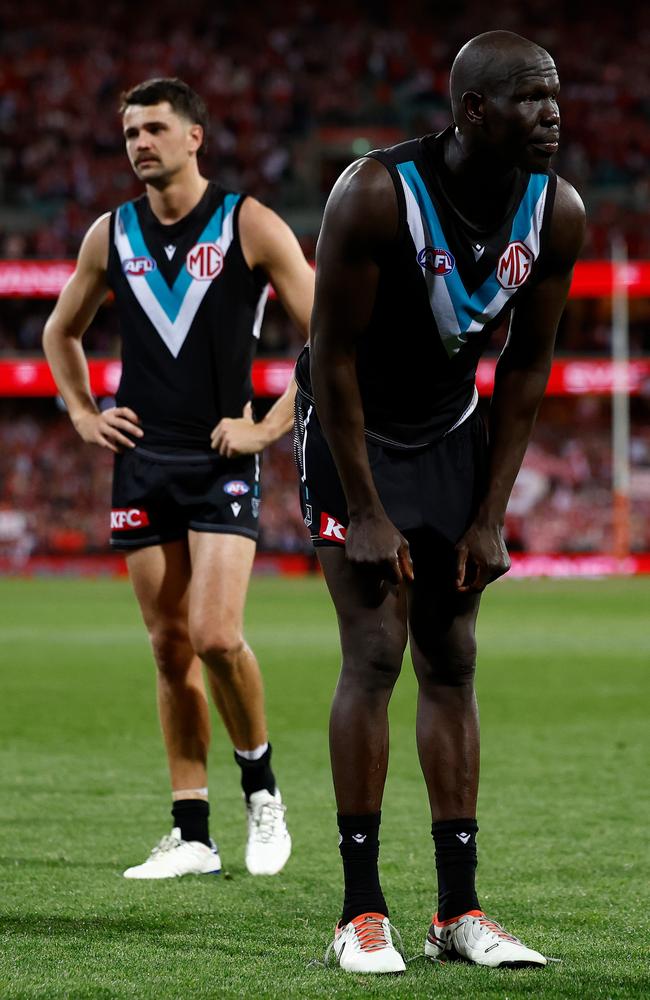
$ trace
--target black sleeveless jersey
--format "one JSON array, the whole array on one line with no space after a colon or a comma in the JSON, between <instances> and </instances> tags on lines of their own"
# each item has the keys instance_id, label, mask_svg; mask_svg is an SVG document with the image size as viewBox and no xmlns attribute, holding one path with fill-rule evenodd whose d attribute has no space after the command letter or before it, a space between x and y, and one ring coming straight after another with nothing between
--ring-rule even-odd
<instances>
[{"instance_id":1,"label":"black sleeveless jersey","mask_svg":"<svg viewBox=\"0 0 650 1000\"><path fill-rule=\"evenodd\" d=\"M464 219L447 198L441 179L444 175L443 148L446 133L420 138L369 154L387 167L396 188L400 224L396 240L379 261L380 274L372 318L357 344L357 374L363 405L367 436L392 447L421 447L442 437L468 417L478 402L475 378L477 364L493 332L516 302L517 291L539 274L556 188L556 175L517 171L508 208L493 231L478 230ZM295 375L302 392L310 398L309 351L305 348L299 359Z\"/></svg>"},{"instance_id":2,"label":"black sleeveless jersey","mask_svg":"<svg viewBox=\"0 0 650 1000\"><path fill-rule=\"evenodd\" d=\"M111 215L108 282L115 295L121 328L123 369L116 403L131 407L140 417L144 433L141 445L161 449L210 451L210 432L222 417L239 417L252 394L251 368L268 291L267 278L259 269L251 270L243 257L237 219L245 196L225 191L211 182L200 202L187 216L172 225L161 224L152 212L146 195L122 205Z\"/></svg>"}]
</instances>

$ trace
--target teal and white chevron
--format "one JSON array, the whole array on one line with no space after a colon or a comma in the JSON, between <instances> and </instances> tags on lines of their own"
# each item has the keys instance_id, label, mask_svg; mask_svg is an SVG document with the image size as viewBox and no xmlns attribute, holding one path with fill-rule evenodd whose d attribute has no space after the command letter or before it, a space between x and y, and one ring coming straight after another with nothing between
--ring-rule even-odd
<instances>
[{"instance_id":1,"label":"teal and white chevron","mask_svg":"<svg viewBox=\"0 0 650 1000\"><path fill-rule=\"evenodd\" d=\"M436 275L423 268L423 278L426 282L431 306L441 338L449 357L455 355L467 341L469 335L482 330L485 325L496 317L517 289L505 289L498 283L495 270L473 294L467 293L457 269L446 275ZM397 165L406 200L407 220L416 253L428 246L451 251L426 185L413 160ZM526 245L536 261L540 251L540 240L549 176L542 174L532 174L513 220L509 242L520 241Z\"/></svg>"},{"instance_id":2,"label":"teal and white chevron","mask_svg":"<svg viewBox=\"0 0 650 1000\"><path fill-rule=\"evenodd\" d=\"M183 265L171 289L157 268L142 275L124 274L138 302L172 355L177 358L203 299L211 285L211 280L195 280ZM134 203L128 202L118 208L115 227L115 245L122 262L135 257L152 257L142 233ZM196 243L212 243L219 247L225 258L233 239L233 221L235 207L241 196L237 194L228 194L212 216Z\"/></svg>"}]
</instances>

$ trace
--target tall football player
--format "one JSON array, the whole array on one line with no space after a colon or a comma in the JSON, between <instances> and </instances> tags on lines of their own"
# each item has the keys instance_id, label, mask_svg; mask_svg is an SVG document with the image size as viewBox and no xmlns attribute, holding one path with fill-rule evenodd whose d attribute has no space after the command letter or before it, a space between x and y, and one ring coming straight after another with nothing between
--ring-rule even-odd
<instances>
[{"instance_id":1,"label":"tall football player","mask_svg":"<svg viewBox=\"0 0 650 1000\"><path fill-rule=\"evenodd\" d=\"M549 168L559 140L558 75L550 54L534 43L506 31L478 35L462 48L451 69L452 124L440 134L414 139L356 161L338 180L328 202L317 249L317 286L310 346L296 366L300 388L297 411L305 513L338 617L344 661L331 712L330 741L344 877L344 900L333 949L343 969L375 973L404 971L404 961L393 944L378 866L380 819L388 759L388 705L409 641L419 688L415 734L430 805L439 897L424 948L429 957L460 957L481 965L545 965L544 955L526 946L482 911L475 887L479 735L474 679L476 651L475 627L482 590L510 567L501 532L508 498L522 461L549 374L555 336L584 234L584 209L576 191ZM510 315L509 338L498 362L489 420L489 440L477 409L476 366L497 324Z\"/></svg>"}]
</instances>

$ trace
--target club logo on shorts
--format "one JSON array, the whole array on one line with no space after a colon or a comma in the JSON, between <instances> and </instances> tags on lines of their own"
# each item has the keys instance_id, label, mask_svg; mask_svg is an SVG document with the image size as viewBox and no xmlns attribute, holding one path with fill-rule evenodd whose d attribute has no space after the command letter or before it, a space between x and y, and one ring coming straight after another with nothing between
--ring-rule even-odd
<instances>
[{"instance_id":1,"label":"club logo on shorts","mask_svg":"<svg viewBox=\"0 0 650 1000\"><path fill-rule=\"evenodd\" d=\"M250 487L246 482L239 480L232 480L225 484L223 487L224 492L231 496L240 496L244 495L250 491Z\"/></svg>"},{"instance_id":2,"label":"club logo on shorts","mask_svg":"<svg viewBox=\"0 0 650 1000\"><path fill-rule=\"evenodd\" d=\"M346 528L332 516L324 512L321 515L319 537L328 540L344 543L346 535Z\"/></svg>"},{"instance_id":3,"label":"club logo on shorts","mask_svg":"<svg viewBox=\"0 0 650 1000\"><path fill-rule=\"evenodd\" d=\"M125 531L138 529L144 527L149 526L150 522L146 511L136 508L111 509L110 527L112 531Z\"/></svg>"},{"instance_id":4,"label":"club logo on shorts","mask_svg":"<svg viewBox=\"0 0 650 1000\"><path fill-rule=\"evenodd\" d=\"M157 265L154 259L148 256L140 256L122 260L122 267L124 274L128 276L142 276L156 269Z\"/></svg>"},{"instance_id":5,"label":"club logo on shorts","mask_svg":"<svg viewBox=\"0 0 650 1000\"><path fill-rule=\"evenodd\" d=\"M523 284L529 276L532 268L533 260L533 255L530 249L520 241L514 241L509 244L499 259L496 270L496 276L499 283L505 290L512 290Z\"/></svg>"},{"instance_id":6,"label":"club logo on shorts","mask_svg":"<svg viewBox=\"0 0 650 1000\"><path fill-rule=\"evenodd\" d=\"M311 504L305 504L305 511L304 522L307 527L311 526L313 519L313 512Z\"/></svg>"},{"instance_id":7,"label":"club logo on shorts","mask_svg":"<svg viewBox=\"0 0 650 1000\"><path fill-rule=\"evenodd\" d=\"M195 280L212 280L222 271L224 262L224 255L220 247L215 243L197 243L188 253L186 259L186 269Z\"/></svg>"},{"instance_id":8,"label":"club logo on shorts","mask_svg":"<svg viewBox=\"0 0 650 1000\"><path fill-rule=\"evenodd\" d=\"M437 276L443 276L451 273L455 267L455 259L451 253L445 248L436 248L429 246L425 246L418 254L417 258L419 265Z\"/></svg>"}]
</instances>

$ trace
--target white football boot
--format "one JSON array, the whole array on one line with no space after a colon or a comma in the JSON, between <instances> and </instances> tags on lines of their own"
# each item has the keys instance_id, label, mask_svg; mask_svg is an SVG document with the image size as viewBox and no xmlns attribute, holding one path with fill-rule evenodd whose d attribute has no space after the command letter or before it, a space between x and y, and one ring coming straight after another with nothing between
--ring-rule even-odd
<instances>
[{"instance_id":1,"label":"white football boot","mask_svg":"<svg viewBox=\"0 0 650 1000\"><path fill-rule=\"evenodd\" d=\"M185 875L221 874L221 862L217 846L212 840L209 847L198 841L182 841L180 828L174 827L170 835L165 836L153 849L149 857L144 863L127 869L123 874L126 879L162 879L178 877Z\"/></svg>"},{"instance_id":2,"label":"white football boot","mask_svg":"<svg viewBox=\"0 0 650 1000\"><path fill-rule=\"evenodd\" d=\"M252 793L246 804L248 824L248 835L245 858L247 870L253 875L274 875L281 871L290 856L292 843L285 821L285 808L278 788L273 796L266 788Z\"/></svg>"},{"instance_id":3,"label":"white football boot","mask_svg":"<svg viewBox=\"0 0 650 1000\"><path fill-rule=\"evenodd\" d=\"M442 959L461 959L480 965L492 967L546 966L547 960L542 954L527 947L497 923L489 918L481 910L472 910L452 920L441 921L434 915L425 943L425 955L431 958Z\"/></svg>"},{"instance_id":4,"label":"white football boot","mask_svg":"<svg viewBox=\"0 0 650 1000\"><path fill-rule=\"evenodd\" d=\"M326 954L325 964L328 963L329 956L333 950L340 967L348 972L377 974L384 973L403 973L406 967L403 956L393 943L389 918L379 913L370 912L361 914L346 924L336 926L335 937Z\"/></svg>"}]
</instances>

